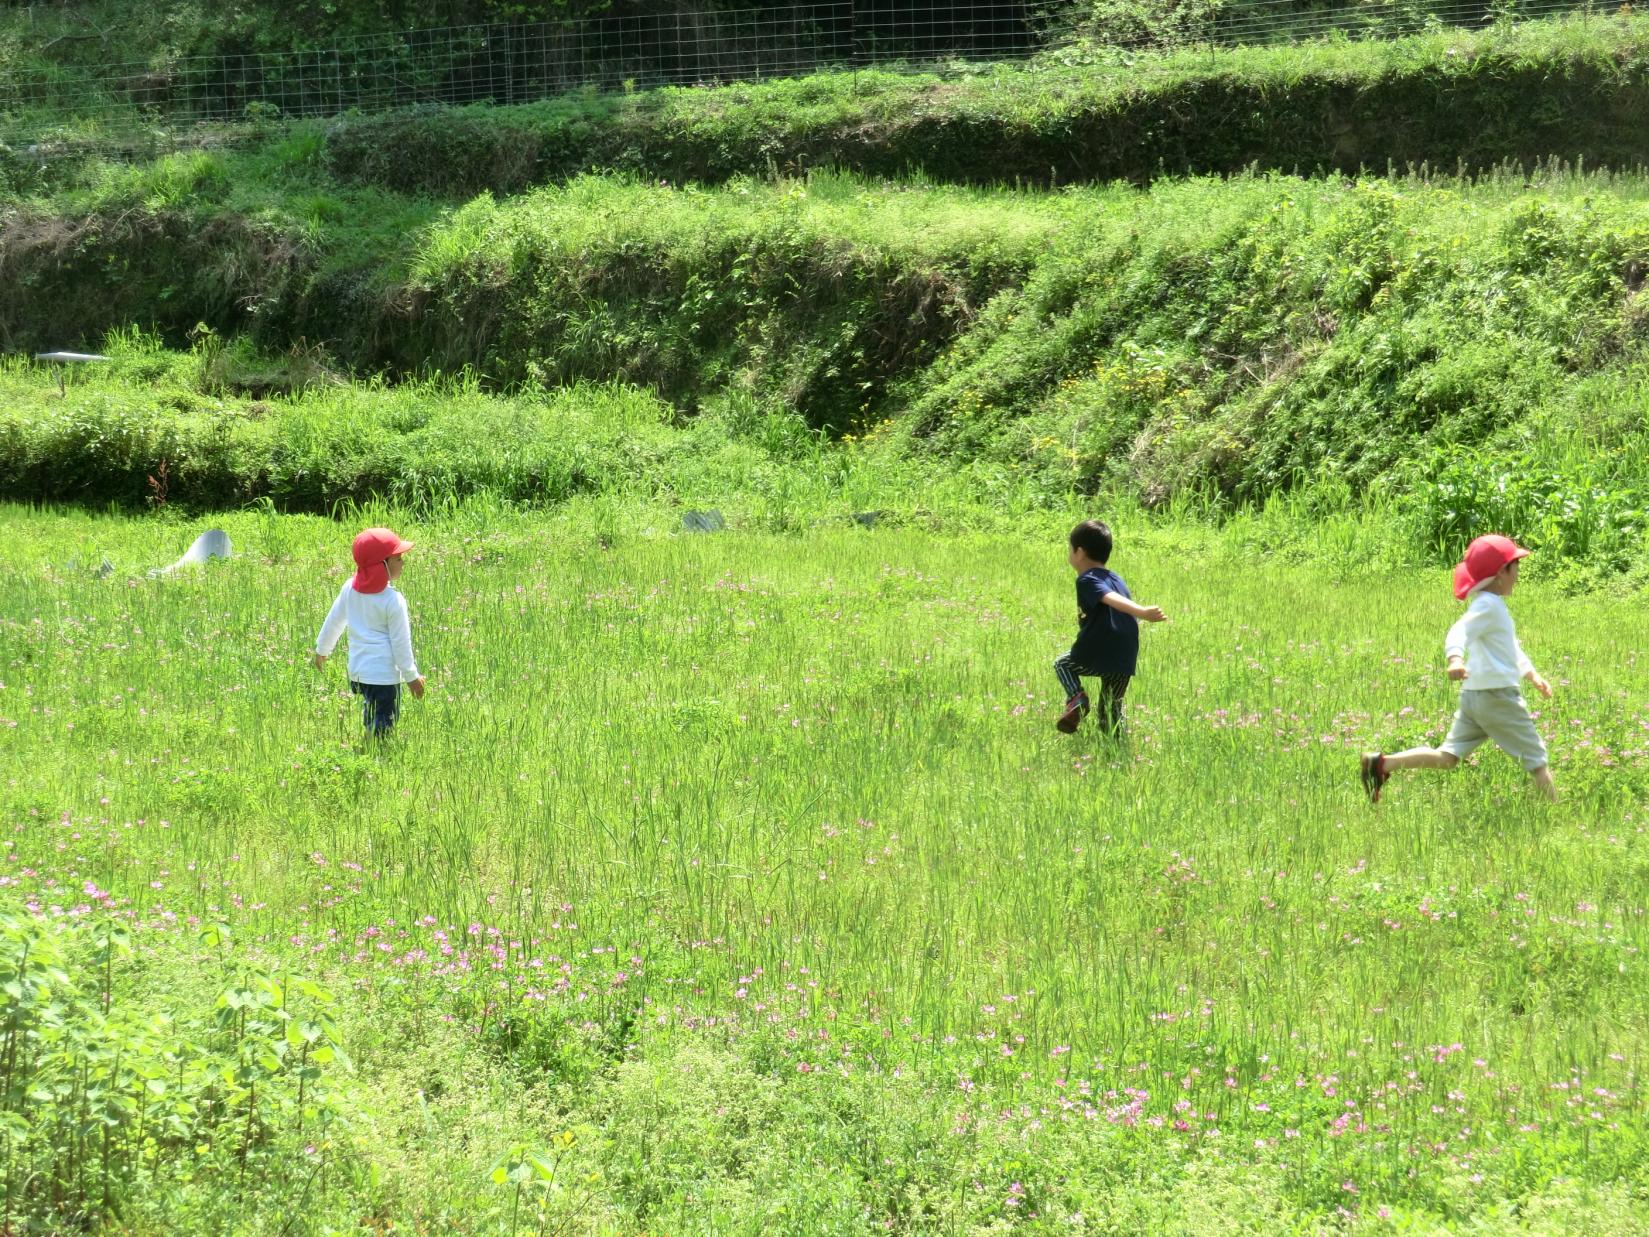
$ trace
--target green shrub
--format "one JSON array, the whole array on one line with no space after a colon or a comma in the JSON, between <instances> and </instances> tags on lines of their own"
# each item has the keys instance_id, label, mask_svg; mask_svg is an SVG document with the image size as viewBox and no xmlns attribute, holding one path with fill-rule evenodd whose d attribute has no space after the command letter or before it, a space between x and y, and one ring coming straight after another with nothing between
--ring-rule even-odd
<instances>
[{"instance_id":1,"label":"green shrub","mask_svg":"<svg viewBox=\"0 0 1649 1237\"><path fill-rule=\"evenodd\" d=\"M307 1138L317 1163L333 1155L328 1132L339 1116L328 1085L329 1065L346 1064L330 1012L333 995L312 981L248 967L229 969L215 1002L192 1008L170 992L163 1006L128 995L119 981L130 938L113 914L57 922L7 913L0 916L0 1129L3 1133L4 1223L57 1228L117 1219L143 1194L147 1207L170 1190L204 1179L236 1192L298 1168L304 1162L293 1140ZM209 946L225 942L226 928L207 932ZM89 883L84 894L95 900L108 898Z\"/></svg>"},{"instance_id":2,"label":"green shrub","mask_svg":"<svg viewBox=\"0 0 1649 1237\"><path fill-rule=\"evenodd\" d=\"M0 388L10 395L0 410L1 496L29 501L72 501L133 507L226 508L262 499L281 510L323 512L376 497L423 509L476 497L534 506L559 505L578 497L642 497L707 506L745 502L764 509L763 520L811 519L872 475L886 479L918 469L842 457L826 468L821 443L800 418L777 405L739 396L719 398L703 415L681 426L673 409L645 390L614 384L586 384L507 397L485 395L474 382L431 381L394 387L322 384L260 399L209 391L223 365L213 347L165 364L142 344L127 358L116 344L116 364L97 379L81 378L64 399L42 374L0 369Z\"/></svg>"},{"instance_id":3,"label":"green shrub","mask_svg":"<svg viewBox=\"0 0 1649 1237\"><path fill-rule=\"evenodd\" d=\"M1537 458L1485 460L1468 455L1440 454L1420 466L1414 492L1420 528L1444 556L1459 553L1472 538L1485 529L1512 529L1530 544L1561 557L1590 563L1605 570L1622 570L1642 557L1649 532L1649 492L1640 476L1623 480L1608 488L1584 472L1556 470Z\"/></svg>"}]
</instances>

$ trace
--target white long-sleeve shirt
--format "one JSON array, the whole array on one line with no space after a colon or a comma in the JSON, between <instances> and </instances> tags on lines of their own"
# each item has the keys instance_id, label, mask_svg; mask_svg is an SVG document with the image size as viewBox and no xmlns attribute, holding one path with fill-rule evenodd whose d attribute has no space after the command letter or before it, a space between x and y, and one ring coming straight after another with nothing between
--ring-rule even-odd
<instances>
[{"instance_id":1,"label":"white long-sleeve shirt","mask_svg":"<svg viewBox=\"0 0 1649 1237\"><path fill-rule=\"evenodd\" d=\"M376 594L357 593L350 582L346 582L323 623L316 645L316 653L329 657L346 628L349 634L348 673L351 681L365 684L386 685L413 681L421 677L414 661L408 608L403 596L391 586Z\"/></svg>"},{"instance_id":2,"label":"white long-sleeve shirt","mask_svg":"<svg viewBox=\"0 0 1649 1237\"><path fill-rule=\"evenodd\" d=\"M1522 677L1535 669L1518 643L1512 618L1505 597L1479 588L1470 596L1465 613L1449 630L1445 639L1445 654L1449 659L1459 655L1465 661L1467 676L1462 685L1463 690L1517 687Z\"/></svg>"}]
</instances>

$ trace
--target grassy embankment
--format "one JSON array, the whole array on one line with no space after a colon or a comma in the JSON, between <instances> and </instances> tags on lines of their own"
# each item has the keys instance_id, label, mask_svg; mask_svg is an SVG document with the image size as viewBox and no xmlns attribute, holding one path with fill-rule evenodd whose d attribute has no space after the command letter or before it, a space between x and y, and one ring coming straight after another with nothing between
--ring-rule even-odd
<instances>
[{"instance_id":1,"label":"grassy embankment","mask_svg":"<svg viewBox=\"0 0 1649 1237\"><path fill-rule=\"evenodd\" d=\"M484 488L528 504L627 485L651 468L650 492L693 490L696 464L669 484L656 475L733 439L815 471L813 430L874 437L880 506L926 507L903 492L912 476L965 475L988 504L1010 490L1045 508L1084 494L1228 507L1291 492L1305 511L1343 510L1372 492L1407 555L1446 554L1475 526L1500 524L1604 573L1632 566L1642 545L1645 228L1639 175L1497 172L1475 183L1431 176L1350 183L1264 174L1051 192L937 185L1015 173L985 133L1026 149L1139 129L1150 150L1169 149L1152 110L1250 118L1269 166L1337 166L1325 88L1387 139L1412 124L1471 164L1517 152L1630 162L1643 127L1606 120L1637 98L1642 23L1627 17L1426 36L1394 43L1248 50L1135 64L1121 77L1044 65L955 81L875 75L378 118L277 130L246 150L177 154L133 165L53 163L54 183L17 186L0 222L0 338L15 350L89 343L136 323L181 347L205 324L194 361L167 360L142 343L122 373L53 403L42 384L12 372L4 436L10 497L145 500L163 483L171 502L213 507L261 497L309 511L377 491L416 503ZM469 398L465 413L503 428L489 437L466 432L429 392L313 392L294 405L269 395L325 371L479 375L480 388L524 392L499 404ZM663 407L627 396L600 449L545 423L546 390L615 380L652 391ZM1081 174L1151 177L1167 167L1231 167L1252 157L1201 123L1199 152L1157 163L1084 163ZM893 183L828 173L768 180L735 175L833 162L931 174ZM508 196L465 199L480 184L511 191L591 165L635 169L649 179L593 175ZM639 415L656 448L633 461L609 448ZM1530 92L1524 71L1557 88L1584 81L1590 104ZM1416 103L1428 74L1442 84L1433 111ZM1265 105L1228 106L1238 85Z\"/></svg>"},{"instance_id":2,"label":"grassy embankment","mask_svg":"<svg viewBox=\"0 0 1649 1237\"><path fill-rule=\"evenodd\" d=\"M1649 64L1642 18L1630 13L1502 25L1473 31L1446 28L1392 40L1310 42L1294 46L1144 52L1079 45L1050 50L1030 65L956 65L943 74L866 70L717 88L668 88L604 94L592 91L517 107L436 108L340 118L331 124L327 160L339 179L443 196L514 192L592 171L624 171L681 184L827 168L903 178L917 169L946 182L1058 184L1260 169L1355 172L1429 163L1433 168L1481 170L1509 160L1532 164L1555 156L1595 167L1632 168L1649 160L1641 117L1649 103ZM111 99L81 102L78 114L18 109L0 128L19 147L40 141L61 152L44 174L70 163L69 153L101 142L221 141L260 133L258 121L196 133ZM38 178L39 164L0 148L0 171L20 185ZM0 46L0 56L13 74L30 73L28 48Z\"/></svg>"},{"instance_id":3,"label":"grassy embankment","mask_svg":"<svg viewBox=\"0 0 1649 1237\"><path fill-rule=\"evenodd\" d=\"M947 476L954 497L1064 509L1083 494L1133 503L1262 504L1287 491L1302 512L1327 513L1374 502L1407 556L1448 555L1475 528L1500 525L1605 574L1639 563L1649 496L1642 421L1649 230L1641 178L1613 174L1350 182L1263 176L1047 193L874 183L840 176L686 190L604 177L451 208L376 191L321 189L300 164L282 180L267 157L196 154L106 176L78 193L84 219L175 219L174 242L137 243L119 230L9 250L19 297L0 310L14 337L98 312L122 322L153 306L161 327L180 334L201 316L219 328L186 357L128 339L112 372L79 376L62 399L44 375L8 368L0 437L11 498L146 501L164 463L169 501L208 508L268 497L285 509L318 510L377 491L413 503L484 490L529 505L581 492L635 491L691 503L727 502L756 457L768 474L819 479L859 468L861 483L827 502L868 507L931 507L907 488ZM278 394L293 376L324 379L327 352L298 338L404 372L471 370L483 379L393 390L321 382L291 399ZM214 220L255 219L256 246L214 250ZM562 385L616 380L655 393L563 392ZM871 440L821 444L815 427L861 436Z\"/></svg>"}]
</instances>

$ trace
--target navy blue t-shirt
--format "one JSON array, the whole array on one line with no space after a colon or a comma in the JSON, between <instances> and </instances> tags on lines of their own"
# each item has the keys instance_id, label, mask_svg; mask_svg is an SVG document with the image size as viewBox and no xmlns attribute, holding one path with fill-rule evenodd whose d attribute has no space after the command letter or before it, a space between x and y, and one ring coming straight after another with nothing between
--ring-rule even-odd
<instances>
[{"instance_id":1,"label":"navy blue t-shirt","mask_svg":"<svg viewBox=\"0 0 1649 1237\"><path fill-rule=\"evenodd\" d=\"M1070 655L1080 668L1094 675L1135 675L1139 642L1138 621L1132 616L1104 604L1102 598L1113 591L1130 600L1132 596L1120 576L1105 567L1089 569L1077 577L1076 588L1081 626Z\"/></svg>"}]
</instances>

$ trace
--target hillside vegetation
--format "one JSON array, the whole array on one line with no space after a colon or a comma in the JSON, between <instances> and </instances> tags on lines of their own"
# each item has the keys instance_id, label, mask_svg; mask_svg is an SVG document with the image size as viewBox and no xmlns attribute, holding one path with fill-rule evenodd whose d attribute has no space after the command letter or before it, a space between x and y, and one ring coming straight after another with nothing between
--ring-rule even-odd
<instances>
[{"instance_id":1,"label":"hillside vegetation","mask_svg":"<svg viewBox=\"0 0 1649 1237\"><path fill-rule=\"evenodd\" d=\"M1623 565L1641 543L1646 443L1639 414L1649 373L1642 285L1649 265L1648 183L1631 176L1552 174L1468 182L1310 180L1268 176L1044 193L886 184L833 175L695 190L606 177L448 208L360 189L329 194L302 180L249 185L235 156L202 153L111 176L87 192L72 235L52 234L55 216L18 209L7 222L6 277L20 292L0 309L12 346L59 345L126 321L148 321L179 341L201 321L251 376L220 366L207 386L260 399L281 386L258 377L250 345L403 374L470 371L483 386L540 388L613 379L654 390L676 417L738 405L841 435L876 429L881 450L1006 468L1054 494L1122 492L1154 505L1177 495L1243 501L1323 483L1415 493L1428 504L1428 533L1447 542L1476 519L1544 526L1547 542ZM74 405L41 383L5 411L8 495L40 499L87 492L108 437L66 427ZM131 473L146 477L163 457L226 457L237 435L266 436L196 409L168 411L143 389L74 416L117 418L139 437ZM280 485L257 449L195 475L205 504L265 494L313 510L338 492ZM522 501L556 500L527 473L503 487Z\"/></svg>"},{"instance_id":2,"label":"hillside vegetation","mask_svg":"<svg viewBox=\"0 0 1649 1237\"><path fill-rule=\"evenodd\" d=\"M1425 163L1440 171L1480 171L1508 161L1531 164L1555 157L1593 167L1634 168L1649 161L1649 137L1639 119L1649 112L1649 22L1630 13L1605 18L1533 22L1472 32L1447 29L1397 40L1146 53L1081 45L1050 51L1030 66L958 66L946 75L865 70L705 90L669 88L626 95L589 95L518 107L402 111L337 123L329 132L324 158L339 180L438 195L511 192L593 170L622 170L677 183L828 168L966 184L1056 185L1262 169L1301 173L1385 171Z\"/></svg>"},{"instance_id":3,"label":"hillside vegetation","mask_svg":"<svg viewBox=\"0 0 1649 1237\"><path fill-rule=\"evenodd\" d=\"M630 171L647 178L706 183L829 167L881 176L921 175L951 183L1052 185L1249 169L1356 172L1425 163L1440 171L1482 170L1508 160L1529 164L1555 157L1593 167L1633 168L1649 160L1649 140L1639 119L1649 110L1649 22L1625 10L1615 15L1498 25L1474 31L1445 28L1391 40L1323 40L1293 46L1132 50L1078 41L1051 48L1028 65L947 65L942 73L866 69L719 87L583 91L521 106L430 107L341 116L329 122L322 157L330 174L342 182L441 196L512 192L592 171ZM78 99L78 112L21 102L10 115L0 94L0 137L19 147L0 151L0 170L23 189L42 172L23 147L40 144L53 155L46 175L58 175L75 150L247 139L283 113L275 105L248 106L242 124L205 130L113 97ZM28 56L0 45L0 63L21 71Z\"/></svg>"},{"instance_id":4,"label":"hillside vegetation","mask_svg":"<svg viewBox=\"0 0 1649 1237\"><path fill-rule=\"evenodd\" d=\"M1258 89L1266 107L1231 109L1207 93L1186 117L1324 115L1308 84L1340 81L1350 105L1405 64L1456 77L1436 126L1440 144L1470 145L1470 94L1550 109L1555 134L1578 114L1496 74L1511 59L1552 82L1587 64L1612 115L1631 110L1645 23L1632 17L1425 36L1396 44L1246 52L1119 81L1086 69L1002 71L954 82L863 73L738 89L570 99L536 109L424 113L275 128L240 149L194 150L131 163L25 162L0 219L0 342L13 351L102 344L136 326L145 342L196 351L177 399L121 376L62 398L30 378L2 416L6 496L35 500L103 494L140 502L165 463L175 501L206 507L260 497L309 511L397 486L410 499L491 488L517 502L550 502L633 475L614 455L570 470L540 413L499 412L526 444L512 464L488 463L492 442L456 431L427 459L427 421L387 410L375 394L324 396L363 435L334 468L284 469L287 447L309 459L313 415L279 397L314 378L461 379L471 389L533 402L563 386L645 390L662 411L649 423L680 429L696 419L765 441L870 440L892 476L998 472L1048 505L1091 494L1225 510L1285 493L1338 510L1345 496L1398 503L1439 554L1481 520L1507 526L1607 571L1628 567L1641 549L1649 494L1640 414L1649 373L1649 314L1640 295L1649 261L1644 175L1551 162L1465 175L1418 168L1392 176L1308 177L1261 169L1226 177L1143 176L1144 184L973 186L953 157L1006 174L1012 163L989 147L1043 129L1076 149L1089 102L1141 107L1165 81ZM882 148L876 126L933 122L939 172L883 178L845 171L777 172L825 158L802 137L815 122L846 131L856 115L861 163ZM555 127L578 159L547 155L531 126ZM580 160L632 167L559 181ZM1645 130L1572 126L1583 137ZM1495 132L1523 133L1514 108Z\"/></svg>"}]
</instances>

